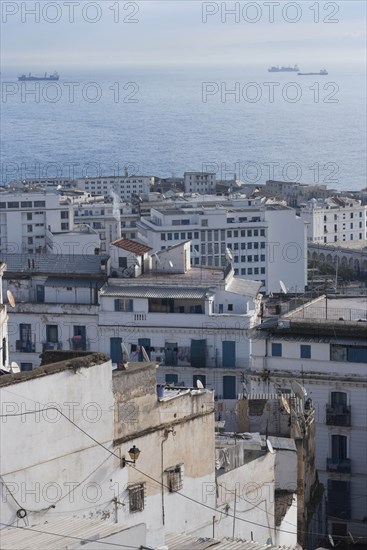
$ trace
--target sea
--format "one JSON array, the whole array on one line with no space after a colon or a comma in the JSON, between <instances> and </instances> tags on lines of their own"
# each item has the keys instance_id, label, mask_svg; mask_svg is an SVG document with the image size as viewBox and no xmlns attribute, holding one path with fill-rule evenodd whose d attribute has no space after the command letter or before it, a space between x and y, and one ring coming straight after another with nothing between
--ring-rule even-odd
<instances>
[{"instance_id":1,"label":"sea","mask_svg":"<svg viewBox=\"0 0 367 550\"><path fill-rule=\"evenodd\" d=\"M299 76L295 73L269 73L266 67L176 67L122 68L112 71L86 72L63 69L57 82L17 82L18 72L10 71L1 73L1 184L28 179L110 175L135 174L163 177L182 177L185 171L210 171L217 173L217 179L240 179L246 183L262 184L269 179L326 185L337 190L359 190L366 187L366 87L364 71L346 67L334 67L327 76Z\"/></svg>"}]
</instances>

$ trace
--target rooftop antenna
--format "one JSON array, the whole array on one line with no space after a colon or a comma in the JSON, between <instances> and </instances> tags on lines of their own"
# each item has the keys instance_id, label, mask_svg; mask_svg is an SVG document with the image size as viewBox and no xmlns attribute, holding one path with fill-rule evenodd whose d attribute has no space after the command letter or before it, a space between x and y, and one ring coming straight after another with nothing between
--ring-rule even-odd
<instances>
[{"instance_id":1,"label":"rooftop antenna","mask_svg":"<svg viewBox=\"0 0 367 550\"><path fill-rule=\"evenodd\" d=\"M16 305L14 297L11 291L9 290L7 290L7 297L9 304L13 309Z\"/></svg>"},{"instance_id":2,"label":"rooftop antenna","mask_svg":"<svg viewBox=\"0 0 367 550\"><path fill-rule=\"evenodd\" d=\"M197 379L196 382L196 387L199 389L204 389L204 386L200 379Z\"/></svg>"}]
</instances>

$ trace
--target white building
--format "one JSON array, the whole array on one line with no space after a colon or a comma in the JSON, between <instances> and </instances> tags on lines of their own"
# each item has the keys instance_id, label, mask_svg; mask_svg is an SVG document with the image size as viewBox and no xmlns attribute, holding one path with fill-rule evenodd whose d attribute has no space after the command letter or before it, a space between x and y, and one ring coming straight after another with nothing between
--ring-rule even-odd
<instances>
[{"instance_id":1,"label":"white building","mask_svg":"<svg viewBox=\"0 0 367 550\"><path fill-rule=\"evenodd\" d=\"M296 293L303 292L307 283L306 225L290 208L275 204L268 206L258 199L236 199L220 202L216 205L193 206L189 203L187 207L177 204L173 207L152 209L149 219L144 218L137 224L139 238L156 251L161 250L186 240L191 240L193 265L213 266L218 267L226 265L228 261L227 249L231 250L232 260L235 276L245 279L262 281L262 289L267 293L280 291L279 280L283 280L287 288Z\"/></svg>"},{"instance_id":2,"label":"white building","mask_svg":"<svg viewBox=\"0 0 367 550\"><path fill-rule=\"evenodd\" d=\"M10 290L14 297L16 307L10 307L9 334L9 349L13 360L17 362L22 370L30 370L39 365L41 351L58 349L71 350L98 350L98 292L103 285L107 275L107 257L98 255L58 254L50 254L31 255L11 254L3 255L3 260L7 262L8 268L4 278L4 292Z\"/></svg>"},{"instance_id":3,"label":"white building","mask_svg":"<svg viewBox=\"0 0 367 550\"><path fill-rule=\"evenodd\" d=\"M116 194L121 201L129 201L135 195L139 195L143 193L148 193L153 189L154 183L154 176L128 176L114 176L77 178L75 181L76 185L81 189L92 195L103 195L106 200L115 194Z\"/></svg>"},{"instance_id":4,"label":"white building","mask_svg":"<svg viewBox=\"0 0 367 550\"><path fill-rule=\"evenodd\" d=\"M317 201L313 199L300 209L300 216L307 224L307 238L308 242L320 244L334 243L347 244L362 243L366 244L367 240L367 205L362 205L361 201L353 198L340 196Z\"/></svg>"},{"instance_id":5,"label":"white building","mask_svg":"<svg viewBox=\"0 0 367 550\"><path fill-rule=\"evenodd\" d=\"M56 193L49 192L31 191L26 192L17 190L0 193L0 251L11 253L34 253L46 250L46 231L53 233L66 233L73 228L73 210L70 202Z\"/></svg>"},{"instance_id":6,"label":"white building","mask_svg":"<svg viewBox=\"0 0 367 550\"><path fill-rule=\"evenodd\" d=\"M7 306L3 302L3 284L2 286L4 272L6 271L6 264L0 261L0 343L1 347L0 354L0 370L8 366L9 362L8 353L8 321Z\"/></svg>"},{"instance_id":7,"label":"white building","mask_svg":"<svg viewBox=\"0 0 367 550\"><path fill-rule=\"evenodd\" d=\"M198 193L203 195L206 194L215 194L216 190L216 174L207 172L184 172L184 187L185 193Z\"/></svg>"},{"instance_id":8,"label":"white building","mask_svg":"<svg viewBox=\"0 0 367 550\"><path fill-rule=\"evenodd\" d=\"M11 309L10 350L23 370L38 366L40 352L45 349L75 349L101 351L110 355L114 363L122 360L121 342L127 346L132 359L141 356L141 346L145 347L150 356L162 364L160 382L183 382L189 387L199 379L225 399L234 400L242 390L241 372L248 365L249 349L247 331L259 322L261 296L259 292L260 283L235 278L232 269L190 268L190 243L182 244L148 258L149 247L129 240L121 240L111 245L111 258L107 266L107 258L102 256L60 255L38 255L34 256L6 255L8 270L3 286L13 292L17 307ZM125 270L133 268L135 278L123 278ZM110 274L107 284L102 284Z\"/></svg>"},{"instance_id":9,"label":"white building","mask_svg":"<svg viewBox=\"0 0 367 550\"><path fill-rule=\"evenodd\" d=\"M158 400L156 389L156 364L132 363L127 369L112 372L110 361L100 353L69 359L66 354L65 360L44 366L29 373L0 376L0 388L2 412L1 446L2 450L1 518L4 524L27 528L36 524L41 531L43 523L72 517L99 520L101 526L118 524L125 529L146 525L133 542L156 548L164 543L165 532L183 532L204 527L212 520L213 511L201 505L202 484L214 482L214 441L213 392L203 391L171 392ZM130 459L128 452L134 445L141 451L135 466L124 462L124 458ZM208 503L215 511L215 495L208 495ZM192 452L193 445L200 458ZM67 528L63 534L67 535L71 532ZM22 416L26 406L28 414ZM18 411L20 416L11 416ZM139 539L145 533L145 540Z\"/></svg>"},{"instance_id":10,"label":"white building","mask_svg":"<svg viewBox=\"0 0 367 550\"><path fill-rule=\"evenodd\" d=\"M348 531L355 537L366 537L367 495L367 468L365 456L367 445L366 425L367 411L366 393L367 389L366 367L367 359L366 332L366 298L321 298L277 320L268 320L260 327L251 343L251 391L256 394L288 387L295 379L304 386L315 407L316 429L316 465L320 480L325 487L327 503L327 531L344 542L348 537Z\"/></svg>"}]
</instances>

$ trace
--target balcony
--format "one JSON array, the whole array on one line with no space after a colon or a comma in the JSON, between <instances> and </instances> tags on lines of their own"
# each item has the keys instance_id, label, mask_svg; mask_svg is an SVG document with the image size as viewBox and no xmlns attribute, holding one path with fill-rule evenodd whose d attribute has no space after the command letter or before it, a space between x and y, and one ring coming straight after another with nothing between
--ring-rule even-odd
<instances>
[{"instance_id":1,"label":"balcony","mask_svg":"<svg viewBox=\"0 0 367 550\"><path fill-rule=\"evenodd\" d=\"M326 424L332 426L338 426L351 427L351 407L343 405L334 405L326 404Z\"/></svg>"},{"instance_id":2,"label":"balcony","mask_svg":"<svg viewBox=\"0 0 367 550\"><path fill-rule=\"evenodd\" d=\"M63 347L62 342L43 342L42 345L42 350L43 352L50 351L61 350Z\"/></svg>"},{"instance_id":3,"label":"balcony","mask_svg":"<svg viewBox=\"0 0 367 550\"><path fill-rule=\"evenodd\" d=\"M26 353L35 353L35 343L34 343L30 341L16 340L16 351Z\"/></svg>"},{"instance_id":4,"label":"balcony","mask_svg":"<svg viewBox=\"0 0 367 550\"><path fill-rule=\"evenodd\" d=\"M87 339L79 335L77 336L73 336L73 337L69 339L70 347L71 350L76 351L89 351L89 346L87 343Z\"/></svg>"},{"instance_id":5,"label":"balcony","mask_svg":"<svg viewBox=\"0 0 367 550\"><path fill-rule=\"evenodd\" d=\"M350 474L351 472L351 459L347 459L327 458L327 471L332 472L339 473L343 473Z\"/></svg>"}]
</instances>

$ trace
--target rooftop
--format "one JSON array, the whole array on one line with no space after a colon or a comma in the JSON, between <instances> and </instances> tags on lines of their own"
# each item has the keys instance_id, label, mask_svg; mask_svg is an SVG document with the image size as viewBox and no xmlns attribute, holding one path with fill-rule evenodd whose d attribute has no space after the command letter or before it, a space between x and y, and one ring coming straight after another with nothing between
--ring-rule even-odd
<instances>
[{"instance_id":1,"label":"rooftop","mask_svg":"<svg viewBox=\"0 0 367 550\"><path fill-rule=\"evenodd\" d=\"M49 254L45 253L39 254L6 254L0 254L1 261L7 263L7 271L9 275L12 273L20 273L29 274L33 273L50 274L50 273L62 275L81 274L99 276L105 276L101 269L101 263L106 260L109 256L100 255L64 254Z\"/></svg>"},{"instance_id":2,"label":"rooftop","mask_svg":"<svg viewBox=\"0 0 367 550\"><path fill-rule=\"evenodd\" d=\"M130 252L136 255L143 255L151 250L152 250L152 248L145 245L136 241L124 238L121 238L111 243L111 245L115 246L122 249Z\"/></svg>"},{"instance_id":3,"label":"rooftop","mask_svg":"<svg viewBox=\"0 0 367 550\"><path fill-rule=\"evenodd\" d=\"M294 550L300 547L296 546L288 547L284 546L280 547L272 544L263 544L252 541L248 541L241 539L232 540L234 539L225 538L220 541L215 539L205 537L199 537L191 535L179 534L167 534L165 542L170 550L206 550L210 548L212 550L269 550L273 549Z\"/></svg>"},{"instance_id":4,"label":"rooftop","mask_svg":"<svg viewBox=\"0 0 367 550\"><path fill-rule=\"evenodd\" d=\"M38 367L30 371L26 371L12 374L7 374L0 376L0 388L54 374L67 370L75 370L83 368L88 368L102 364L110 361L109 357L99 352L92 353L74 352L66 352L59 351L55 352L49 352L49 354L44 354L46 357L43 361L43 366ZM52 357L57 359L65 357L65 359L54 363L44 364L47 360L47 355L52 361Z\"/></svg>"},{"instance_id":5,"label":"rooftop","mask_svg":"<svg viewBox=\"0 0 367 550\"><path fill-rule=\"evenodd\" d=\"M61 517L56 519L54 518L43 524L32 526L18 526L1 529L1 548L4 550L24 550L35 549L40 550L44 549L61 550L79 548L88 542L95 543L99 541L103 544L103 539L126 529L123 525L100 520L83 519L74 517ZM119 548L119 544L115 543L111 547Z\"/></svg>"}]
</instances>

